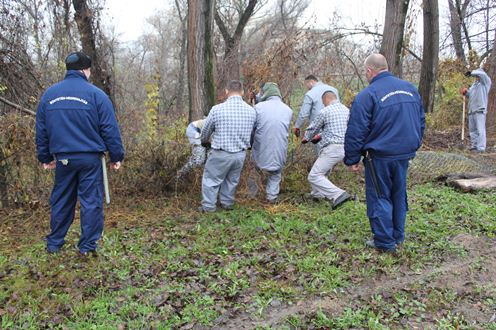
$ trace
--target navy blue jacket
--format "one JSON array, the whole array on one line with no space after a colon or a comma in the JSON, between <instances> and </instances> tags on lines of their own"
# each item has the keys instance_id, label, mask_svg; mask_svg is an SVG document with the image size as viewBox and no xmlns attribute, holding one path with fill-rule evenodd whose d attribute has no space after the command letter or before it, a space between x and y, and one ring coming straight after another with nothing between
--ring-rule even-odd
<instances>
[{"instance_id":1,"label":"navy blue jacket","mask_svg":"<svg viewBox=\"0 0 496 330\"><path fill-rule=\"evenodd\" d=\"M53 160L53 156L62 153L96 153L109 151L111 162L123 161L124 151L118 126L111 101L107 95L100 89L88 82L84 74L79 71L69 70L63 80L47 89L41 98L36 115L36 140L38 160L42 163L48 163Z\"/></svg>"},{"instance_id":2,"label":"navy blue jacket","mask_svg":"<svg viewBox=\"0 0 496 330\"><path fill-rule=\"evenodd\" d=\"M365 151L369 151L376 159L392 159L399 160L410 159L414 157L417 149L421 146L422 139L425 127L425 115L420 96L416 87L410 83L395 77L390 72L382 72L372 79L368 87L361 91L356 97L353 103L345 139L345 156L344 161L346 165L353 165L359 162Z\"/></svg>"}]
</instances>

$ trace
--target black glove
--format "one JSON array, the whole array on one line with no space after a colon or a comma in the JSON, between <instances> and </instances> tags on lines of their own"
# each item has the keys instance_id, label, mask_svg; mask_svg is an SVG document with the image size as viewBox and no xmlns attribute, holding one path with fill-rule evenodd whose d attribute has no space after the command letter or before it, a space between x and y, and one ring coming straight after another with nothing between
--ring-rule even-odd
<instances>
[{"instance_id":1,"label":"black glove","mask_svg":"<svg viewBox=\"0 0 496 330\"><path fill-rule=\"evenodd\" d=\"M315 144L316 144L322 139L321 134L318 134L314 136L311 140L312 143Z\"/></svg>"},{"instance_id":2,"label":"black glove","mask_svg":"<svg viewBox=\"0 0 496 330\"><path fill-rule=\"evenodd\" d=\"M202 142L201 145L206 148L211 148L211 143L209 142Z\"/></svg>"},{"instance_id":3,"label":"black glove","mask_svg":"<svg viewBox=\"0 0 496 330\"><path fill-rule=\"evenodd\" d=\"M471 71L467 71L467 73L466 71L464 75L467 77L470 77L472 73Z\"/></svg>"}]
</instances>

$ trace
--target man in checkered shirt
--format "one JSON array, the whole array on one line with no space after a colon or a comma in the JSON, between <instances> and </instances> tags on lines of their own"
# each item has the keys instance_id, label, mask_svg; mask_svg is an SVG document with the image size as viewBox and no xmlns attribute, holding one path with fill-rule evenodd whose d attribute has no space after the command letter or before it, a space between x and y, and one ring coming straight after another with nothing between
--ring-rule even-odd
<instances>
[{"instance_id":1,"label":"man in checkered shirt","mask_svg":"<svg viewBox=\"0 0 496 330\"><path fill-rule=\"evenodd\" d=\"M310 194L313 199L325 199L331 201L333 209L350 199L350 195L345 191L336 186L327 178L327 174L332 170L335 165L343 160L344 156L344 138L350 113L349 109L338 101L336 96L332 90L328 90L323 93L322 98L325 107L313 121L306 130L302 143L310 141L318 144L320 151L318 158L315 162L308 176L309 183L311 184L312 190Z\"/></svg>"},{"instance_id":2,"label":"man in checkered shirt","mask_svg":"<svg viewBox=\"0 0 496 330\"><path fill-rule=\"evenodd\" d=\"M202 180L202 201L200 211L213 213L216 209L217 195L219 195L221 209L231 209L234 203L234 198L247 150L250 146L251 135L256 119L256 114L253 108L243 101L243 84L239 81L234 80L229 82L226 91L228 97L225 102L213 107L205 121L201 134L202 145L208 144L211 136L213 134L211 145L212 150L207 160Z\"/></svg>"}]
</instances>

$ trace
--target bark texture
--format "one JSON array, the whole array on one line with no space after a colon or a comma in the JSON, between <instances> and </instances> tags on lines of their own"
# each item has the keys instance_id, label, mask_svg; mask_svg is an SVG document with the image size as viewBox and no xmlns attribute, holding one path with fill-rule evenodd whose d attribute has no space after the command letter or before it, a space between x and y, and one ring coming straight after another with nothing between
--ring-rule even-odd
<instances>
[{"instance_id":1,"label":"bark texture","mask_svg":"<svg viewBox=\"0 0 496 330\"><path fill-rule=\"evenodd\" d=\"M457 7L459 5L459 1L454 2L453 0L448 0L450 16L450 25L451 35L453 42L453 47L454 47L457 59L461 61L462 63L466 64L466 59L462 39L462 18L459 14L460 12Z\"/></svg>"},{"instance_id":2,"label":"bark texture","mask_svg":"<svg viewBox=\"0 0 496 330\"><path fill-rule=\"evenodd\" d=\"M487 132L487 137L494 139L496 138L496 46L496 31L495 33L492 52L488 59L487 72L492 81L492 85L489 93L487 118L486 123Z\"/></svg>"},{"instance_id":3,"label":"bark texture","mask_svg":"<svg viewBox=\"0 0 496 330\"><path fill-rule=\"evenodd\" d=\"M419 91L422 98L424 109L427 112L433 112L435 93L435 87L438 67L439 43L439 13L438 0L423 0L423 25L424 29L423 52L423 58L421 68Z\"/></svg>"},{"instance_id":4,"label":"bark texture","mask_svg":"<svg viewBox=\"0 0 496 330\"><path fill-rule=\"evenodd\" d=\"M409 4L409 0L387 0L386 7L386 11L383 35L383 39L381 45L380 53L386 57L389 67L389 69L393 74L401 77L401 56L404 38L404 31L407 12Z\"/></svg>"},{"instance_id":5,"label":"bark texture","mask_svg":"<svg viewBox=\"0 0 496 330\"><path fill-rule=\"evenodd\" d=\"M86 0L72 0L73 5L75 12L75 19L80 35L82 46L82 51L92 58L92 62L91 79L96 86L100 88L113 100L112 89L113 91L112 77L111 73L103 59L99 57L96 47L96 37L94 29L94 18L93 11L90 9Z\"/></svg>"},{"instance_id":6,"label":"bark texture","mask_svg":"<svg viewBox=\"0 0 496 330\"><path fill-rule=\"evenodd\" d=\"M212 43L214 10L215 0L188 0L188 38L187 55L189 83L188 82L190 103L189 120L195 120L200 118L208 113L215 102L215 92L213 72L214 66L214 59Z\"/></svg>"}]
</instances>

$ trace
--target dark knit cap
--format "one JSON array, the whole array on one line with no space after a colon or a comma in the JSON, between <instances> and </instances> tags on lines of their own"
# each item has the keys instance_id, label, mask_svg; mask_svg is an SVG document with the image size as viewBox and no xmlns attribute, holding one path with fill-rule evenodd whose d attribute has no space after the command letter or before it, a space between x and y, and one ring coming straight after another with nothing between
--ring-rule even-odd
<instances>
[{"instance_id":1,"label":"dark knit cap","mask_svg":"<svg viewBox=\"0 0 496 330\"><path fill-rule=\"evenodd\" d=\"M82 52L73 52L68 55L65 60L66 68L66 70L81 70L86 69L91 67L91 58L87 55Z\"/></svg>"}]
</instances>

